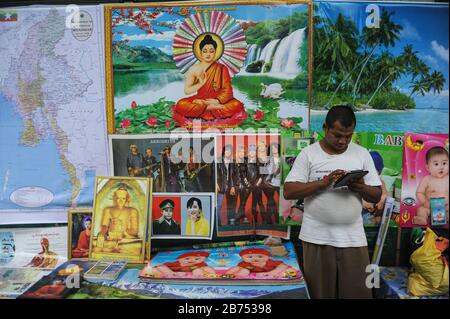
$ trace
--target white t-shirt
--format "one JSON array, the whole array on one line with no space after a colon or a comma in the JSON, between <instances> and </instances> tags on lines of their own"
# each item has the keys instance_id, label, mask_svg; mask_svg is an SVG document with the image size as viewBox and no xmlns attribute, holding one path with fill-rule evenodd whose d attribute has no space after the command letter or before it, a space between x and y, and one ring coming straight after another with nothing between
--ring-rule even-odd
<instances>
[{"instance_id":1,"label":"white t-shirt","mask_svg":"<svg viewBox=\"0 0 450 319\"><path fill-rule=\"evenodd\" d=\"M326 189L304 199L304 214L299 238L303 241L321 245L328 245L336 247L360 247L367 246L367 241L364 230L362 215L362 200L360 196L346 188L335 189L331 186ZM285 182L300 182L305 183L319 180L333 171L339 169L347 171L364 169L370 171L364 178L365 184L372 186L380 186L381 182L369 152L364 148L351 142L344 154L332 155L325 153L318 142L305 148L296 159L292 168Z\"/></svg>"}]
</instances>

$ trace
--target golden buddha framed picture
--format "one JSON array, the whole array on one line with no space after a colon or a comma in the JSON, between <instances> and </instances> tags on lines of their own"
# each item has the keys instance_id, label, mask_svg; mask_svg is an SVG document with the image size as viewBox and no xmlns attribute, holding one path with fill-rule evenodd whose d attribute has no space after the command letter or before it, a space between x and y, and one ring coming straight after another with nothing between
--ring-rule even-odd
<instances>
[{"instance_id":1,"label":"golden buddha framed picture","mask_svg":"<svg viewBox=\"0 0 450 319\"><path fill-rule=\"evenodd\" d=\"M190 132L212 129L222 132L231 129L245 130L262 128L273 129L287 128L300 130L309 128L309 120L311 92L311 66L312 2L291 0L229 1L205 1L169 2L138 4L113 4L105 6L105 36L108 133L132 134L168 132L180 127Z\"/></svg>"},{"instance_id":2,"label":"golden buddha framed picture","mask_svg":"<svg viewBox=\"0 0 450 319\"><path fill-rule=\"evenodd\" d=\"M149 178L129 177L103 177L101 176L96 178L93 214L93 223L89 258L96 260L105 258L113 260L123 260L133 263L140 263L144 261L146 246L146 235L149 219L149 204L151 193L151 182Z\"/></svg>"},{"instance_id":3,"label":"golden buddha framed picture","mask_svg":"<svg viewBox=\"0 0 450 319\"><path fill-rule=\"evenodd\" d=\"M89 254L90 242L92 231L92 207L81 207L77 208L69 208L68 213L68 259L73 260L73 259L86 260L89 258Z\"/></svg>"}]
</instances>

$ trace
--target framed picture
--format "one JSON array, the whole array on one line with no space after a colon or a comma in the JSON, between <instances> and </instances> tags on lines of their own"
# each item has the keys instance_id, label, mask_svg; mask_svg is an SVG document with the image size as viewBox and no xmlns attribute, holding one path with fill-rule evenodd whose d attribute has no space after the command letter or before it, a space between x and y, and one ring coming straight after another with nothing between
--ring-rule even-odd
<instances>
[{"instance_id":1,"label":"framed picture","mask_svg":"<svg viewBox=\"0 0 450 319\"><path fill-rule=\"evenodd\" d=\"M153 182L152 193L190 193L213 192L215 187L214 143L215 137L210 134L152 134L128 135L122 134L110 135L109 139L110 145L110 155L112 153L111 170L115 176L144 177L150 178Z\"/></svg>"},{"instance_id":2,"label":"framed picture","mask_svg":"<svg viewBox=\"0 0 450 319\"><path fill-rule=\"evenodd\" d=\"M281 171L281 151L279 134L238 134L224 134L216 138L216 192L217 196L216 213L218 229L218 236L260 235L289 238L290 228L279 224L280 185Z\"/></svg>"},{"instance_id":3,"label":"framed picture","mask_svg":"<svg viewBox=\"0 0 450 319\"><path fill-rule=\"evenodd\" d=\"M93 214L93 233L91 238L89 255L90 259L98 260L104 258L138 263L143 262L146 248L147 231L148 223L149 204L151 193L151 180L147 178L129 177L100 177L96 177L96 181Z\"/></svg>"},{"instance_id":4,"label":"framed picture","mask_svg":"<svg viewBox=\"0 0 450 319\"><path fill-rule=\"evenodd\" d=\"M214 193L187 193L183 194L170 193L166 194L153 195L152 210L152 219L151 238L157 239L170 238L208 239L212 238L214 226Z\"/></svg>"},{"instance_id":5,"label":"framed picture","mask_svg":"<svg viewBox=\"0 0 450 319\"><path fill-rule=\"evenodd\" d=\"M231 128L277 128L308 129L311 84L312 20L312 1L280 0L265 0L259 1L236 0L232 1L196 1L135 4L113 4L105 6L105 37L108 133L138 134L150 132L168 132L180 127L190 130L214 128L220 130Z\"/></svg>"},{"instance_id":6,"label":"framed picture","mask_svg":"<svg viewBox=\"0 0 450 319\"><path fill-rule=\"evenodd\" d=\"M70 208L68 212L68 260L75 259L85 260L89 258L89 252L90 242L92 230L92 207L86 207L84 208Z\"/></svg>"}]
</instances>

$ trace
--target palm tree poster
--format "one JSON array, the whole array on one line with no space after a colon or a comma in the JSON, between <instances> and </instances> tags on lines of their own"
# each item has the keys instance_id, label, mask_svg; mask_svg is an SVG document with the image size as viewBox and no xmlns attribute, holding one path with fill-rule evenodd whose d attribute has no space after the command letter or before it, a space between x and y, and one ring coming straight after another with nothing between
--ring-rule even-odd
<instances>
[{"instance_id":1,"label":"palm tree poster","mask_svg":"<svg viewBox=\"0 0 450 319\"><path fill-rule=\"evenodd\" d=\"M357 112L357 132L418 132L443 133L449 130L448 110L449 106L449 83L448 5L435 4L371 3L315 1L314 8L313 88L312 97L311 130L321 130L327 109L337 104L350 104Z\"/></svg>"},{"instance_id":2,"label":"palm tree poster","mask_svg":"<svg viewBox=\"0 0 450 319\"><path fill-rule=\"evenodd\" d=\"M312 6L310 1L283 1L277 0L263 1L253 4L244 0L233 1L185 2L150 4L109 5L105 7L106 66L108 129L109 133L135 134L172 131L176 128L183 128L189 131L212 129L223 131L227 129L290 128L309 129L310 56L312 52L309 39L312 22Z\"/></svg>"}]
</instances>

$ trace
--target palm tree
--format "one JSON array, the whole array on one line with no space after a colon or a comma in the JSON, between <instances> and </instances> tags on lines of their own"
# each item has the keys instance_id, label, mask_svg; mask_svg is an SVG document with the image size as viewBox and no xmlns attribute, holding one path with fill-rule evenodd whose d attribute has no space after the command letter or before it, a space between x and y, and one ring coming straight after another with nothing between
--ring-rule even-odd
<instances>
[{"instance_id":1,"label":"palm tree","mask_svg":"<svg viewBox=\"0 0 450 319\"><path fill-rule=\"evenodd\" d=\"M365 61L360 71L356 80L352 94L353 98L356 99L356 93L358 89L359 81L368 62L378 47L383 46L387 48L390 46L394 47L396 42L399 38L400 32L403 28L400 24L395 24L391 19L391 17L395 12L389 12L383 9L380 19L380 28L371 28L363 27L363 35L367 46L370 50L369 54L366 56Z\"/></svg>"},{"instance_id":2,"label":"palm tree","mask_svg":"<svg viewBox=\"0 0 450 319\"><path fill-rule=\"evenodd\" d=\"M434 71L427 79L430 90L434 90L433 91L435 94L437 91L438 95L442 90L446 81L444 76L441 72L437 71Z\"/></svg>"},{"instance_id":3,"label":"palm tree","mask_svg":"<svg viewBox=\"0 0 450 319\"><path fill-rule=\"evenodd\" d=\"M428 91L429 93L430 88L427 81L426 82L425 76L422 76L418 79L413 81L411 86L409 87L412 89L410 94L409 97L412 98L414 94L421 94L423 97Z\"/></svg>"},{"instance_id":4,"label":"palm tree","mask_svg":"<svg viewBox=\"0 0 450 319\"><path fill-rule=\"evenodd\" d=\"M366 104L369 105L372 100L381 88L385 87L390 90L392 87L392 83L400 77L400 76L405 70L404 66L402 62L402 57L395 57L390 54L386 50L379 58L378 70L380 71L380 75L378 85L374 92Z\"/></svg>"}]
</instances>

